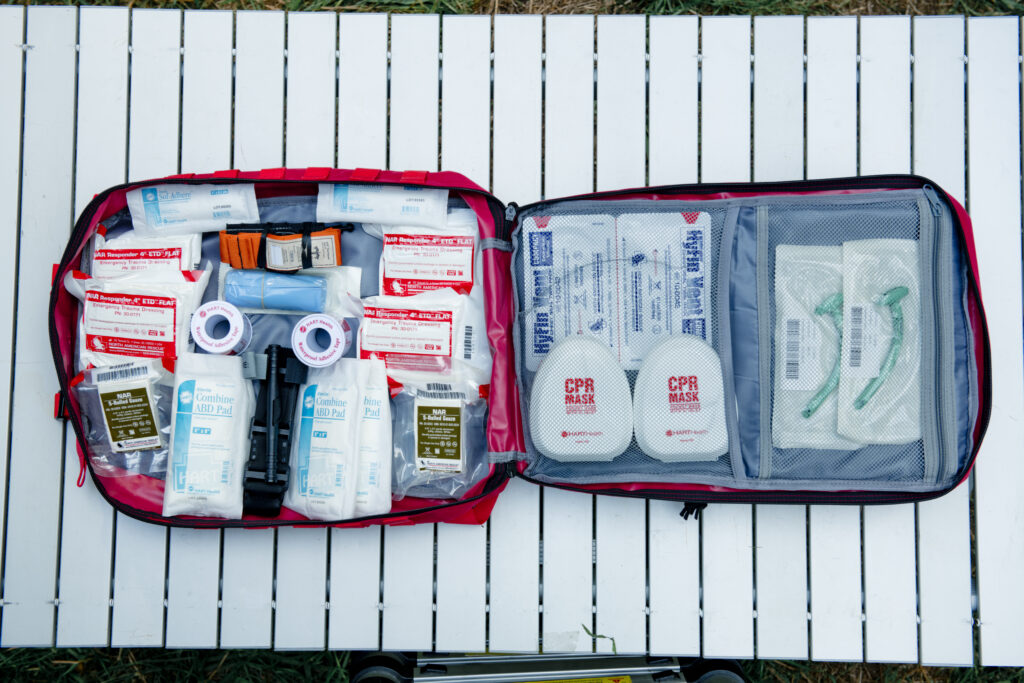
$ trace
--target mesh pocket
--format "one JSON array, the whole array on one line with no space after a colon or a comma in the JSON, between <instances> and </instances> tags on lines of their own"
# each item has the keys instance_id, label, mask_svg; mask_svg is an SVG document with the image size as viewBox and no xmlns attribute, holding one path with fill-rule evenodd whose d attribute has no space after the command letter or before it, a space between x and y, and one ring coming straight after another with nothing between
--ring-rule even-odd
<instances>
[{"instance_id":1,"label":"mesh pocket","mask_svg":"<svg viewBox=\"0 0 1024 683\"><path fill-rule=\"evenodd\" d=\"M925 451L920 435L920 382L891 382L874 400L879 406L890 400L892 392L905 392L914 426L897 429L885 421L895 413L854 409L849 389L841 392L840 385L867 385L878 372L890 347L891 327L880 325L873 331L876 354L867 370L853 379L850 364L860 365L861 344L866 343L862 308L856 300L851 314L851 298L871 288L861 281L867 276L876 277L880 294L894 286L884 268L858 272L856 284L844 279L852 277L844 266L844 245L882 245L882 241L912 245L920 240L920 215L916 200L845 204L768 205L766 225L759 228L759 238L768 240L761 253L768 260L757 267L765 268L770 316L770 334L761 342L769 344L767 384L761 388L762 401L767 399L771 408L771 429L761 433L760 477L780 481L791 480L907 482L925 477ZM919 269L911 275L899 272L900 284L910 284L911 298L906 303L908 331L920 330ZM921 365L920 336L914 332L896 359L900 377L906 376L907 363L915 374ZM839 401L851 404L843 415L855 421L871 418L873 427L856 435L838 426ZM865 444L875 438L893 443ZM904 435L893 439L881 438L887 433Z\"/></svg>"},{"instance_id":2,"label":"mesh pocket","mask_svg":"<svg viewBox=\"0 0 1024 683\"><path fill-rule=\"evenodd\" d=\"M562 462L539 453L530 435L530 398L535 378L547 353L564 337L581 334L595 337L607 346L625 371L632 391L643 360L658 343L683 334L698 336L718 352L717 267L726 210L721 204L696 206L680 202L631 200L627 202L569 202L522 215L514 241L513 269L518 310L516 321L517 361L530 465L526 474L539 480L581 483L640 481L732 481L730 457L710 449L700 461L670 462L644 454L634 437L624 452L610 460Z\"/></svg>"}]
</instances>

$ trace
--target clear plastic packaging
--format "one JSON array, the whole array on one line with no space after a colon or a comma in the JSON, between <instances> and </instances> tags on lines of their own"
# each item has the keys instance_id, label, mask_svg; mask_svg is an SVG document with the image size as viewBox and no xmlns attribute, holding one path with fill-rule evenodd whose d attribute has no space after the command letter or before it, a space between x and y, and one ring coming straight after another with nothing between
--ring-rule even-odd
<instances>
[{"instance_id":1,"label":"clear plastic packaging","mask_svg":"<svg viewBox=\"0 0 1024 683\"><path fill-rule=\"evenodd\" d=\"M391 411L386 373L383 362L376 360L360 361L370 367L361 400L359 454L354 515L358 517L385 514L391 511L391 490L392 430Z\"/></svg>"},{"instance_id":2,"label":"clear plastic packaging","mask_svg":"<svg viewBox=\"0 0 1024 683\"><path fill-rule=\"evenodd\" d=\"M217 299L230 301L245 314L269 314L298 315L317 313L327 313L339 319L360 316L363 309L359 300L361 272L360 267L346 266L304 269L292 274L269 273L265 271L232 269L228 264L220 263ZM321 293L289 299L294 293L290 278L300 277L306 280L316 279L319 283L315 288ZM265 297L266 289L254 291L251 279L255 279L270 287L280 286L271 299ZM234 297L243 296L244 302L231 301L229 293ZM249 305L261 303L260 295L256 295L261 290L265 307ZM241 284L235 281L240 277L244 280Z\"/></svg>"},{"instance_id":3,"label":"clear plastic packaging","mask_svg":"<svg viewBox=\"0 0 1024 683\"><path fill-rule=\"evenodd\" d=\"M426 498L459 498L489 473L486 437L487 403L479 394L479 385L466 381L405 385L393 399L394 429L394 459L392 465L392 491L395 501L408 496Z\"/></svg>"},{"instance_id":4,"label":"clear plastic packaging","mask_svg":"<svg viewBox=\"0 0 1024 683\"><path fill-rule=\"evenodd\" d=\"M126 193L126 199L136 234L140 236L152 236L211 232L223 229L230 223L259 223L259 215L254 186L250 184L234 183L230 184L165 184L135 189Z\"/></svg>"},{"instance_id":5,"label":"clear plastic packaging","mask_svg":"<svg viewBox=\"0 0 1024 683\"><path fill-rule=\"evenodd\" d=\"M310 369L306 384L301 387L294 423L299 432L292 438L291 475L284 501L285 506L311 519L327 521L352 517L355 509L357 477L359 458L362 399L370 369L369 363L351 359L342 359L330 367Z\"/></svg>"},{"instance_id":6,"label":"clear plastic packaging","mask_svg":"<svg viewBox=\"0 0 1024 683\"><path fill-rule=\"evenodd\" d=\"M842 246L825 246L779 245L776 249L775 272L775 366L771 432L774 446L778 448L810 448L852 450L860 446L857 442L841 437L837 431L839 367L843 303L840 295L843 291Z\"/></svg>"},{"instance_id":7,"label":"clear plastic packaging","mask_svg":"<svg viewBox=\"0 0 1024 683\"><path fill-rule=\"evenodd\" d=\"M844 327L841 370L838 394L838 431L842 436L871 444L901 444L921 439L921 365L920 276L917 241L896 239L874 239L844 242L843 247L843 309Z\"/></svg>"},{"instance_id":8,"label":"clear plastic packaging","mask_svg":"<svg viewBox=\"0 0 1024 683\"><path fill-rule=\"evenodd\" d=\"M242 357L186 353L176 362L172 418L170 464L164 492L163 515L168 517L178 515L207 516L237 519L242 517L244 473L249 454L250 428L255 402L252 382L243 377Z\"/></svg>"},{"instance_id":9,"label":"clear plastic packaging","mask_svg":"<svg viewBox=\"0 0 1024 683\"><path fill-rule=\"evenodd\" d=\"M448 190L423 187L376 184L323 183L319 185L316 214L318 222L348 221L362 223L440 227L446 223Z\"/></svg>"},{"instance_id":10,"label":"clear plastic packaging","mask_svg":"<svg viewBox=\"0 0 1024 683\"><path fill-rule=\"evenodd\" d=\"M260 310L273 309L290 311L308 311L314 313L323 313L326 300L327 281L321 277L275 273L261 270L231 270L223 275L224 300L239 308Z\"/></svg>"},{"instance_id":11,"label":"clear plastic packaging","mask_svg":"<svg viewBox=\"0 0 1024 683\"><path fill-rule=\"evenodd\" d=\"M108 279L93 278L78 271L69 272L64 281L66 289L82 302L77 346L78 368L108 365L124 362L125 357L174 359L191 350L193 346L189 331L192 314L200 304L210 276L210 270L159 273L154 276L145 271Z\"/></svg>"},{"instance_id":12,"label":"clear plastic packaging","mask_svg":"<svg viewBox=\"0 0 1024 683\"><path fill-rule=\"evenodd\" d=\"M166 472L170 438L172 376L166 372L159 361L137 361L114 366L85 370L71 384L80 408L90 460L98 475L111 477L142 475L163 479Z\"/></svg>"}]
</instances>

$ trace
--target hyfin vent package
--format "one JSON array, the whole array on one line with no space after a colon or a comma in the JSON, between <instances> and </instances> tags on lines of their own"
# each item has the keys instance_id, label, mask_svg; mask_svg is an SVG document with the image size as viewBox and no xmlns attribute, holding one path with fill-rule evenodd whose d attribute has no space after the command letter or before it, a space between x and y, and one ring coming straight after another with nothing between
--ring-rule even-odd
<instances>
[{"instance_id":1,"label":"hyfin vent package","mask_svg":"<svg viewBox=\"0 0 1024 683\"><path fill-rule=\"evenodd\" d=\"M314 168L217 172L128 183L101 191L80 214L57 269L49 307L52 349L61 392L58 413L74 425L83 470L118 511L146 522L187 527L365 526L375 524L484 523L509 479L585 492L687 503L881 504L923 501L944 494L966 479L973 466L991 414L991 361L970 218L955 200L924 177L897 175L770 183L680 185L608 191L519 205L496 197L458 173ZM317 268L266 269L260 259L221 260L221 232L264 231L272 224L308 225L292 246ZM262 509L247 504L256 455L284 503ZM230 304L238 320L198 327L193 345L191 314ZM329 253L317 254L311 234L335 234ZM284 396L284 419L262 397Z\"/></svg>"}]
</instances>

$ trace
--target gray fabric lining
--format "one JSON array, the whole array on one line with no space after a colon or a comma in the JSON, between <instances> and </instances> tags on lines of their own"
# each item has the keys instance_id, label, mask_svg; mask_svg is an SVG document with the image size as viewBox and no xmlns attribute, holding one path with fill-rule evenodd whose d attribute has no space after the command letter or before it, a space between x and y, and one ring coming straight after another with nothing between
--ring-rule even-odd
<instances>
[{"instance_id":1,"label":"gray fabric lining","mask_svg":"<svg viewBox=\"0 0 1024 683\"><path fill-rule=\"evenodd\" d=\"M924 458L924 481L933 483L938 475L941 442L938 433L935 377L936 371L937 342L933 334L921 333L920 373L921 399L921 430ZM936 240L936 227L933 222L929 203L923 197L917 201L920 220L919 255L921 310L921 331L936 329L935 310L936 283L933 268Z\"/></svg>"},{"instance_id":2,"label":"gray fabric lining","mask_svg":"<svg viewBox=\"0 0 1024 683\"><path fill-rule=\"evenodd\" d=\"M772 325L774 316L770 315L773 283L773 274L769 268L768 206L758 206L756 224L757 242L757 261L758 265L756 277L758 311L763 313L758 316L758 354L760 390L759 395L760 423L763 427L760 431L759 455L760 454L759 478L766 479L771 476L772 454L771 421L772 397L772 360L771 356L773 332Z\"/></svg>"},{"instance_id":3,"label":"gray fabric lining","mask_svg":"<svg viewBox=\"0 0 1024 683\"><path fill-rule=\"evenodd\" d=\"M740 208L734 207L728 210L726 217L718 260L718 275L717 304L719 313L717 336L723 370L724 393L730 460L734 474L739 479L746 480L749 474L743 464L742 454L737 445L739 441L739 434L737 413L739 404L736 396L733 357L733 339L731 331L731 317L728 313L729 309L730 292L729 281L731 269L732 249Z\"/></svg>"}]
</instances>

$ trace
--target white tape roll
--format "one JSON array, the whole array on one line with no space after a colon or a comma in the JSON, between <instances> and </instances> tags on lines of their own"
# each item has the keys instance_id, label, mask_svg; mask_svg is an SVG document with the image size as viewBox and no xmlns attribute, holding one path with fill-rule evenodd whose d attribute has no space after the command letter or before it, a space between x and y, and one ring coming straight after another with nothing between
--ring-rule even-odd
<instances>
[{"instance_id":1,"label":"white tape roll","mask_svg":"<svg viewBox=\"0 0 1024 683\"><path fill-rule=\"evenodd\" d=\"M291 339L293 352L302 363L312 367L323 367L331 365L341 358L351 345L352 339L352 329L345 320L340 321L328 315L322 314L314 314L305 317L299 321L293 329Z\"/></svg>"},{"instance_id":2,"label":"white tape roll","mask_svg":"<svg viewBox=\"0 0 1024 683\"><path fill-rule=\"evenodd\" d=\"M233 305L224 301L211 301L199 307L194 313L191 320L191 334L197 346L208 353L222 355L236 355L242 353L250 343L252 336L252 327L248 317L243 314Z\"/></svg>"}]
</instances>

